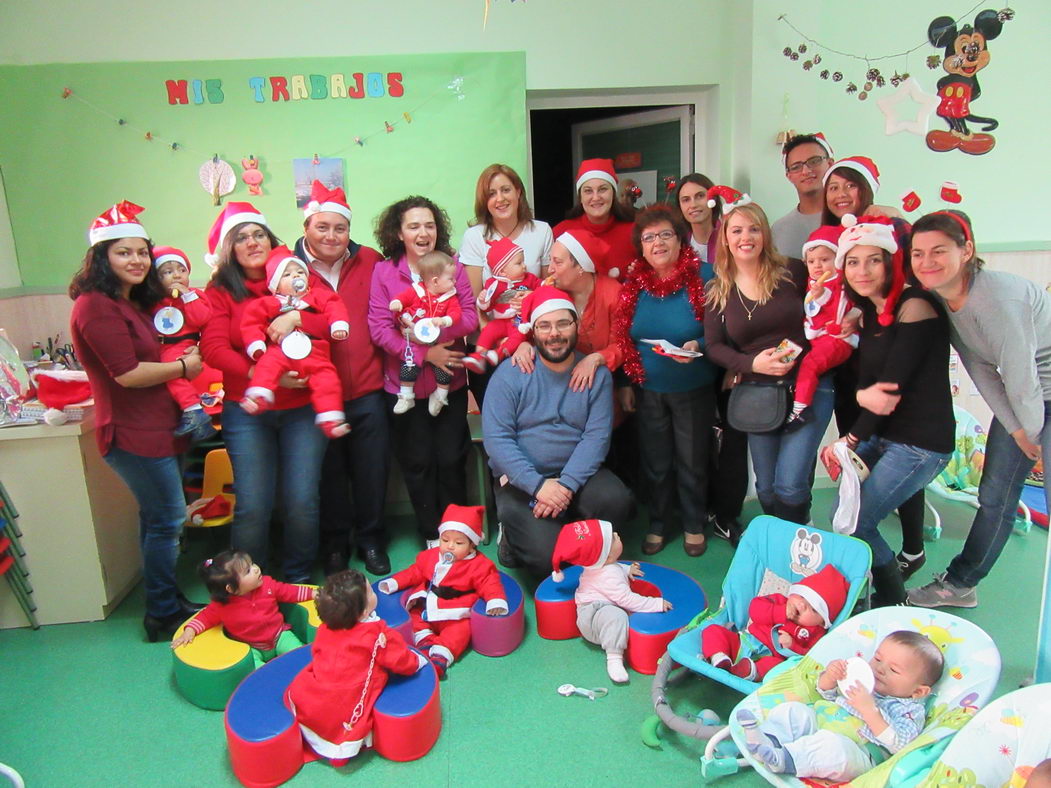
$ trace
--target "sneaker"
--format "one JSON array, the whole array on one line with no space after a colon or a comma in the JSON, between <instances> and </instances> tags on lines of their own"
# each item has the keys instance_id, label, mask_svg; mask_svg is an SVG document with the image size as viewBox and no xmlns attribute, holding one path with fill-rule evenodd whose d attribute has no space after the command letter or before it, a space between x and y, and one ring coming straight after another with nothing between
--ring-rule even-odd
<instances>
[{"instance_id":1,"label":"sneaker","mask_svg":"<svg viewBox=\"0 0 1051 788\"><path fill-rule=\"evenodd\" d=\"M411 397L403 397L399 395L393 409L393 413L397 415L403 414L414 407L415 403L415 399Z\"/></svg>"},{"instance_id":2,"label":"sneaker","mask_svg":"<svg viewBox=\"0 0 1051 788\"><path fill-rule=\"evenodd\" d=\"M944 607L975 608L978 604L976 587L961 587L947 580L947 573L935 574L935 580L923 587L911 589L908 593L907 598L909 604L925 608Z\"/></svg>"},{"instance_id":3,"label":"sneaker","mask_svg":"<svg viewBox=\"0 0 1051 788\"><path fill-rule=\"evenodd\" d=\"M207 425L211 426L211 417L201 408L194 408L183 411L174 433L177 437L191 434Z\"/></svg>"},{"instance_id":4,"label":"sneaker","mask_svg":"<svg viewBox=\"0 0 1051 788\"><path fill-rule=\"evenodd\" d=\"M737 518L729 518L721 520L716 517L709 518L713 528L713 535L729 542L732 546L736 548L740 541L743 530L743 527Z\"/></svg>"},{"instance_id":5,"label":"sneaker","mask_svg":"<svg viewBox=\"0 0 1051 788\"><path fill-rule=\"evenodd\" d=\"M488 364L488 360L481 353L475 352L464 357L463 362L464 366L470 371L481 374L486 371Z\"/></svg>"},{"instance_id":6,"label":"sneaker","mask_svg":"<svg viewBox=\"0 0 1051 788\"><path fill-rule=\"evenodd\" d=\"M209 420L191 432L189 438L192 444L200 443L208 440L214 437L218 432Z\"/></svg>"},{"instance_id":7,"label":"sneaker","mask_svg":"<svg viewBox=\"0 0 1051 788\"><path fill-rule=\"evenodd\" d=\"M903 580L907 580L926 563L926 559L925 552L913 559L906 559L900 551L896 557L902 576Z\"/></svg>"}]
</instances>

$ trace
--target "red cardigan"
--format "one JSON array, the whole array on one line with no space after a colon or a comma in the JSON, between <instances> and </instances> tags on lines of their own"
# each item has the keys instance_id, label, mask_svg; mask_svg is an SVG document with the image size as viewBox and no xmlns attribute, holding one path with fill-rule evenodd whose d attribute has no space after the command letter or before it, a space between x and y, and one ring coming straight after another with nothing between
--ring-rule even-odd
<instances>
[{"instance_id":1,"label":"red cardigan","mask_svg":"<svg viewBox=\"0 0 1051 788\"><path fill-rule=\"evenodd\" d=\"M185 625L199 635L208 629L221 625L231 638L247 643L250 647L265 651L274 649L282 632L290 628L280 613L278 602L293 603L306 601L314 597L314 588L310 586L286 584L275 580L269 576L263 576L261 586L248 594L231 596L226 602L212 601Z\"/></svg>"}]
</instances>

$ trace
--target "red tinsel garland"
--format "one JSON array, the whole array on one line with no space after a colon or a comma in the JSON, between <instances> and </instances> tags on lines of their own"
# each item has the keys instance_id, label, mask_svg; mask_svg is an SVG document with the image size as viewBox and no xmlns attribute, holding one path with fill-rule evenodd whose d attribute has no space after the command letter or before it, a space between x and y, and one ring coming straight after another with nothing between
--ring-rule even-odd
<instances>
[{"instance_id":1,"label":"red tinsel garland","mask_svg":"<svg viewBox=\"0 0 1051 788\"><path fill-rule=\"evenodd\" d=\"M633 382L640 384L646 379L640 353L629 335L634 318L639 294L644 290L653 297L662 298L672 295L684 288L698 320L703 322L704 312L704 285L700 276L700 260L690 245L684 243L673 274L665 279L659 278L653 268L643 260L637 260L631 264L629 276L622 287L613 326L613 334L623 354L623 369Z\"/></svg>"}]
</instances>

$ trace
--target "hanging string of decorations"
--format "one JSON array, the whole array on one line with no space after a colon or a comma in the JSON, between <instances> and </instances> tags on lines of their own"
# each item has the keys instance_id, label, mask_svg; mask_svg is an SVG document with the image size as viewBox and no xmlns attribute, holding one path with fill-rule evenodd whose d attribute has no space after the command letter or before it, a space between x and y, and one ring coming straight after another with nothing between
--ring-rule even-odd
<instances>
[{"instance_id":1,"label":"hanging string of decorations","mask_svg":"<svg viewBox=\"0 0 1051 788\"><path fill-rule=\"evenodd\" d=\"M905 51L879 55L860 54L840 50L818 41L804 33L790 21L786 13L777 18L804 40L796 46L785 46L782 51L783 56L793 62L800 62L804 71L816 73L819 79L839 83L845 79L845 66L835 69L829 68L820 52L814 51L811 55L811 48L823 50L825 53L864 63L864 73L856 79L847 81L845 92L863 101L875 90L882 88L888 83L896 89L909 78L909 56L930 44L926 38L920 43ZM899 60L892 76L888 76L877 66L873 64L889 60ZM1016 15L1013 9L1005 7L996 13L1000 22L1010 21ZM940 55L929 55L925 61L927 68L933 70L941 66L942 59ZM981 0L968 10L958 16L957 21L967 18L980 7L986 4L987 0ZM820 70L814 70L823 65Z\"/></svg>"}]
</instances>

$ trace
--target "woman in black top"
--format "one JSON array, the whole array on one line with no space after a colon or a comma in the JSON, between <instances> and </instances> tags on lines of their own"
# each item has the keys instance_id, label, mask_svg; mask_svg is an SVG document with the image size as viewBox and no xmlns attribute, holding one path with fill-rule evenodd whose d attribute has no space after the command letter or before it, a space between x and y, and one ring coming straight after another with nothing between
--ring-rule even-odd
<instances>
[{"instance_id":1,"label":"woman in black top","mask_svg":"<svg viewBox=\"0 0 1051 788\"><path fill-rule=\"evenodd\" d=\"M894 553L877 529L881 520L935 478L947 464L954 445L954 420L948 378L949 327L947 317L935 298L919 288L906 286L902 258L889 221L882 217L862 217L858 224L845 230L840 240L836 263L844 272L850 298L863 310L859 349L859 389L856 397L861 410L852 428L841 441L856 451L871 471L861 487L854 535L870 544L873 554L874 605L890 605L905 602L904 582ZM822 450L821 457L826 466L837 464L832 445ZM841 498L839 505L850 505Z\"/></svg>"}]
</instances>

